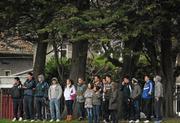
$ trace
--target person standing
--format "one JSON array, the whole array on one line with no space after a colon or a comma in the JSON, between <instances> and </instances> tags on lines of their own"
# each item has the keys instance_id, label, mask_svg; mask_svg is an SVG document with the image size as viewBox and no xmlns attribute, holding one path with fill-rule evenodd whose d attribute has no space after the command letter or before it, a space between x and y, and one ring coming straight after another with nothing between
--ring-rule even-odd
<instances>
[{"instance_id":1,"label":"person standing","mask_svg":"<svg viewBox=\"0 0 180 123\"><path fill-rule=\"evenodd\" d=\"M86 108L88 116L88 123L93 123L93 103L92 105L93 101L92 103L93 91L93 84L89 83L88 86L88 87L85 92L84 95L85 99L85 103L84 107Z\"/></svg>"},{"instance_id":2,"label":"person standing","mask_svg":"<svg viewBox=\"0 0 180 123\"><path fill-rule=\"evenodd\" d=\"M51 118L50 122L53 122L55 119L57 123L58 122L60 121L60 99L62 95L62 88L58 82L58 79L55 77L53 77L52 80L52 84L49 88L48 93L48 97L50 101L50 108Z\"/></svg>"},{"instance_id":3,"label":"person standing","mask_svg":"<svg viewBox=\"0 0 180 123\"><path fill-rule=\"evenodd\" d=\"M148 75L145 75L144 77L145 83L142 94L142 98L144 103L144 112L146 116L146 121L145 119L144 123L149 123L151 119L152 111L152 107L151 109L152 105L153 91L153 84Z\"/></svg>"},{"instance_id":4,"label":"person standing","mask_svg":"<svg viewBox=\"0 0 180 123\"><path fill-rule=\"evenodd\" d=\"M139 84L137 79L136 78L132 78L132 85L133 87L131 97L131 104L132 102L131 106L132 106L131 110L131 114L130 119L132 119L128 122L131 123L135 123L133 122L138 123L140 122L140 100L141 92L141 88Z\"/></svg>"},{"instance_id":5,"label":"person standing","mask_svg":"<svg viewBox=\"0 0 180 123\"><path fill-rule=\"evenodd\" d=\"M31 120L32 123L34 120L33 109L32 107L34 106L33 101L34 92L33 90L35 89L36 85L36 83L33 76L33 73L29 72L27 78L27 79L24 84L23 86L24 92L24 104L25 120L24 119L25 123L27 120Z\"/></svg>"},{"instance_id":6,"label":"person standing","mask_svg":"<svg viewBox=\"0 0 180 123\"><path fill-rule=\"evenodd\" d=\"M80 78L78 79L77 88L77 97L76 98L78 106L78 110L80 117L79 115L79 120L83 120L85 118L85 114L84 101L85 103L84 92L86 91L87 87L85 83L84 79Z\"/></svg>"},{"instance_id":7,"label":"person standing","mask_svg":"<svg viewBox=\"0 0 180 123\"><path fill-rule=\"evenodd\" d=\"M67 116L66 121L71 121L72 120L73 110L73 104L75 99L76 93L75 86L73 85L73 81L69 79L67 79L66 82L66 86L64 91L65 105L66 103L67 112Z\"/></svg>"},{"instance_id":8,"label":"person standing","mask_svg":"<svg viewBox=\"0 0 180 123\"><path fill-rule=\"evenodd\" d=\"M47 99L48 95L48 92L49 86L47 82L45 82L44 75L42 75L42 74L38 76L38 82L35 89L35 104L37 116L37 120L43 120L42 112L42 108L43 108L45 102L43 102Z\"/></svg>"},{"instance_id":9,"label":"person standing","mask_svg":"<svg viewBox=\"0 0 180 123\"><path fill-rule=\"evenodd\" d=\"M163 95L164 97L163 92L163 86L161 82L161 77L157 75L157 77L156 75L154 79L155 85L155 113L156 119L155 117L155 122L160 123L162 120L162 115L161 111L162 105Z\"/></svg>"},{"instance_id":10,"label":"person standing","mask_svg":"<svg viewBox=\"0 0 180 123\"><path fill-rule=\"evenodd\" d=\"M112 91L110 96L109 105L110 114L112 122L113 123L118 123L118 84L114 82L112 82Z\"/></svg>"},{"instance_id":11,"label":"person standing","mask_svg":"<svg viewBox=\"0 0 180 123\"><path fill-rule=\"evenodd\" d=\"M112 84L111 80L112 82L111 77L110 75L106 75L105 80L103 83L103 98L102 96L103 99L102 104L103 114L103 118L105 123L109 122L110 111L109 110L109 102L111 90L111 82Z\"/></svg>"},{"instance_id":12,"label":"person standing","mask_svg":"<svg viewBox=\"0 0 180 123\"><path fill-rule=\"evenodd\" d=\"M22 85L19 77L15 77L14 79L14 83L12 88L11 89L11 94L13 101L13 109L14 117L12 121L13 122L15 122L17 120L22 121L23 113L23 94ZM18 113L19 111L19 115L18 117Z\"/></svg>"},{"instance_id":13,"label":"person standing","mask_svg":"<svg viewBox=\"0 0 180 123\"><path fill-rule=\"evenodd\" d=\"M93 105L93 115L94 123L100 123L100 110L101 106L100 108L101 104L101 97L100 90L100 86L94 86L94 89L92 99L93 103L92 101Z\"/></svg>"},{"instance_id":14,"label":"person standing","mask_svg":"<svg viewBox=\"0 0 180 123\"><path fill-rule=\"evenodd\" d=\"M129 78L128 76L124 76L123 81L121 85L120 91L121 89L122 93L122 101L123 113L123 117L125 121L128 120L130 120L131 104L131 96L130 98L132 91L132 87L130 83Z\"/></svg>"}]
</instances>

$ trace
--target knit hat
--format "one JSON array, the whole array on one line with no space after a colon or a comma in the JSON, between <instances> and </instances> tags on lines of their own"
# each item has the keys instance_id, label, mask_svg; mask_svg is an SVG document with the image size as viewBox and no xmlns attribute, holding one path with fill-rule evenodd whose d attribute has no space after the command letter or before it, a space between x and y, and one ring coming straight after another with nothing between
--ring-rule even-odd
<instances>
[{"instance_id":1,"label":"knit hat","mask_svg":"<svg viewBox=\"0 0 180 123\"><path fill-rule=\"evenodd\" d=\"M51 81L56 80L54 81L58 82L58 79L55 77L54 76L51 80Z\"/></svg>"},{"instance_id":2,"label":"knit hat","mask_svg":"<svg viewBox=\"0 0 180 123\"><path fill-rule=\"evenodd\" d=\"M138 80L136 78L132 78L132 81L136 83L138 83Z\"/></svg>"}]
</instances>

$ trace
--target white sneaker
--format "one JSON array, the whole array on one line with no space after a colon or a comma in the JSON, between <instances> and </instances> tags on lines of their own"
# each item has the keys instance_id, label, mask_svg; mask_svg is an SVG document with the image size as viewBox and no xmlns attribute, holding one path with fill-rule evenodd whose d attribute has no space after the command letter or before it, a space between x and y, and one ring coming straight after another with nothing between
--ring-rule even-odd
<instances>
[{"instance_id":1,"label":"white sneaker","mask_svg":"<svg viewBox=\"0 0 180 123\"><path fill-rule=\"evenodd\" d=\"M147 120L145 121L143 122L145 123L149 123L151 121Z\"/></svg>"},{"instance_id":2,"label":"white sneaker","mask_svg":"<svg viewBox=\"0 0 180 123\"><path fill-rule=\"evenodd\" d=\"M16 120L16 118L13 118L12 122L15 122Z\"/></svg>"},{"instance_id":3,"label":"white sneaker","mask_svg":"<svg viewBox=\"0 0 180 123\"><path fill-rule=\"evenodd\" d=\"M129 123L134 123L134 121L132 120L130 120Z\"/></svg>"},{"instance_id":4,"label":"white sneaker","mask_svg":"<svg viewBox=\"0 0 180 123\"><path fill-rule=\"evenodd\" d=\"M23 122L27 122L26 118L24 121L23 119Z\"/></svg>"},{"instance_id":5,"label":"white sneaker","mask_svg":"<svg viewBox=\"0 0 180 123\"><path fill-rule=\"evenodd\" d=\"M36 120L32 120L29 122L34 122Z\"/></svg>"},{"instance_id":6,"label":"white sneaker","mask_svg":"<svg viewBox=\"0 0 180 123\"><path fill-rule=\"evenodd\" d=\"M60 122L59 118L58 120L57 118L56 122Z\"/></svg>"},{"instance_id":7,"label":"white sneaker","mask_svg":"<svg viewBox=\"0 0 180 123\"><path fill-rule=\"evenodd\" d=\"M135 121L135 123L139 123L141 121L139 119Z\"/></svg>"},{"instance_id":8,"label":"white sneaker","mask_svg":"<svg viewBox=\"0 0 180 123\"><path fill-rule=\"evenodd\" d=\"M18 121L22 121L23 120L22 117L21 118L20 116Z\"/></svg>"},{"instance_id":9,"label":"white sneaker","mask_svg":"<svg viewBox=\"0 0 180 123\"><path fill-rule=\"evenodd\" d=\"M50 122L53 122L55 120L51 119Z\"/></svg>"}]
</instances>

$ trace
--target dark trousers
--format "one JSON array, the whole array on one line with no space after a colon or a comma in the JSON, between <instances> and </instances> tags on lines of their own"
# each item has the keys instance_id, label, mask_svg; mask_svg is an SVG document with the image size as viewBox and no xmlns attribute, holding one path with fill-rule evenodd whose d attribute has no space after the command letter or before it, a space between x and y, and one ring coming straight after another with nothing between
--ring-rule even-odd
<instances>
[{"instance_id":1,"label":"dark trousers","mask_svg":"<svg viewBox=\"0 0 180 123\"><path fill-rule=\"evenodd\" d=\"M109 109L109 100L105 100L107 101L103 101L102 104L103 115L103 119L107 121L108 123L109 121L110 112Z\"/></svg>"},{"instance_id":2,"label":"dark trousers","mask_svg":"<svg viewBox=\"0 0 180 123\"><path fill-rule=\"evenodd\" d=\"M85 118L85 111L86 111L84 106L84 102L78 102L78 105L79 109L78 107L80 117Z\"/></svg>"},{"instance_id":3,"label":"dark trousers","mask_svg":"<svg viewBox=\"0 0 180 123\"><path fill-rule=\"evenodd\" d=\"M126 120L130 120L131 110L131 103L127 100L123 100L122 104L123 110L123 119Z\"/></svg>"},{"instance_id":4,"label":"dark trousers","mask_svg":"<svg viewBox=\"0 0 180 123\"><path fill-rule=\"evenodd\" d=\"M33 97L31 96L24 96L24 106L25 118L28 119L34 119L33 114L33 105L34 107L33 102Z\"/></svg>"},{"instance_id":5,"label":"dark trousers","mask_svg":"<svg viewBox=\"0 0 180 123\"><path fill-rule=\"evenodd\" d=\"M145 114L147 118L145 119L150 120L151 120L152 110L152 99L144 99L143 102L144 102L144 106L143 111Z\"/></svg>"},{"instance_id":6,"label":"dark trousers","mask_svg":"<svg viewBox=\"0 0 180 123\"><path fill-rule=\"evenodd\" d=\"M112 122L113 123L118 123L118 114L117 110L110 110L110 114Z\"/></svg>"},{"instance_id":7,"label":"dark trousers","mask_svg":"<svg viewBox=\"0 0 180 123\"><path fill-rule=\"evenodd\" d=\"M19 117L23 117L23 101L24 100L20 99L13 98L13 108L14 118L18 118L18 110L19 112Z\"/></svg>"},{"instance_id":8,"label":"dark trousers","mask_svg":"<svg viewBox=\"0 0 180 123\"><path fill-rule=\"evenodd\" d=\"M140 119L140 100L138 99L134 100L132 100L131 103L130 107L131 105L131 117L130 115L131 118L129 119L133 120L137 120Z\"/></svg>"},{"instance_id":9,"label":"dark trousers","mask_svg":"<svg viewBox=\"0 0 180 123\"><path fill-rule=\"evenodd\" d=\"M37 119L42 120L43 119L42 114L42 109L44 105L44 101L43 97L35 97L35 104L37 116Z\"/></svg>"},{"instance_id":10,"label":"dark trousers","mask_svg":"<svg viewBox=\"0 0 180 123\"><path fill-rule=\"evenodd\" d=\"M155 106L154 104L155 108L155 111L156 121L162 120L161 105L162 107L162 98L158 98L160 99L158 100L155 99Z\"/></svg>"},{"instance_id":11,"label":"dark trousers","mask_svg":"<svg viewBox=\"0 0 180 123\"><path fill-rule=\"evenodd\" d=\"M65 103L66 103L67 111L67 115L72 115L73 113L73 102L75 101L71 100L66 100Z\"/></svg>"}]
</instances>

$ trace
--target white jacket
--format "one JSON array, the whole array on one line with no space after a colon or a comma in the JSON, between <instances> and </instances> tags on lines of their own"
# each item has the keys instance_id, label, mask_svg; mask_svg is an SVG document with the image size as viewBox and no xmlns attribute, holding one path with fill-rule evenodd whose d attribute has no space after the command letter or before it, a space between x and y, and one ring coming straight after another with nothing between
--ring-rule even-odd
<instances>
[{"instance_id":1,"label":"white jacket","mask_svg":"<svg viewBox=\"0 0 180 123\"><path fill-rule=\"evenodd\" d=\"M67 86L64 91L64 94L65 100L74 100L76 95L76 91L74 85L73 85L70 87Z\"/></svg>"}]
</instances>

